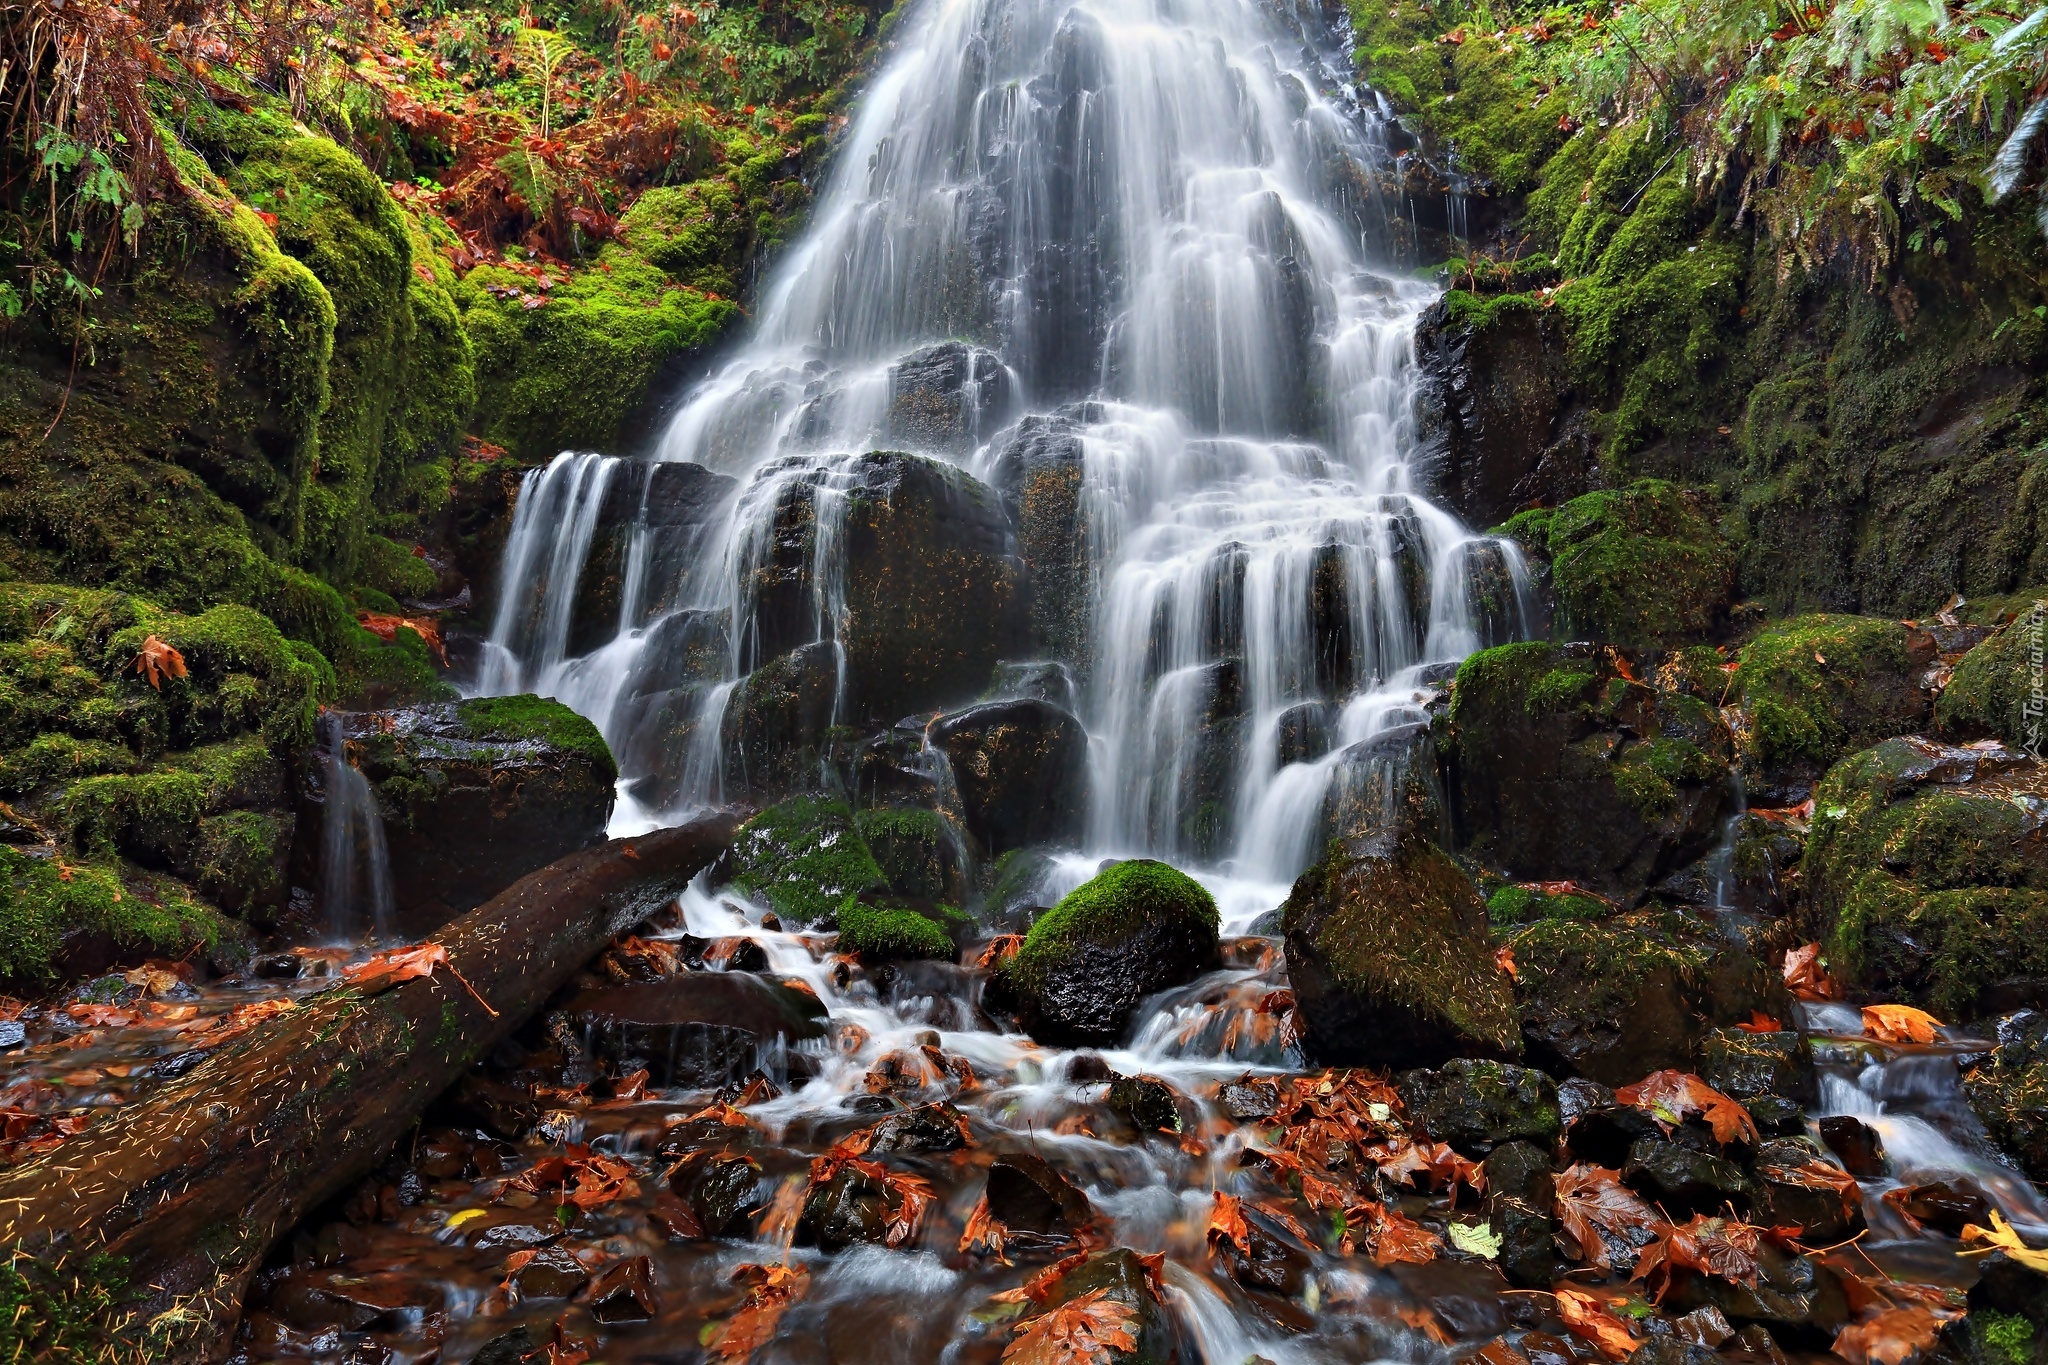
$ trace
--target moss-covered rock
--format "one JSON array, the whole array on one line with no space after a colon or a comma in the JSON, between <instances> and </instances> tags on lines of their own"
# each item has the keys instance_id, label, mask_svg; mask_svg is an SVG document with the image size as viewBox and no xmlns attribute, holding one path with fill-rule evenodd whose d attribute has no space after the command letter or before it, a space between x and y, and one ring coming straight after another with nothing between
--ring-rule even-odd
<instances>
[{"instance_id":1,"label":"moss-covered rock","mask_svg":"<svg viewBox=\"0 0 2048 1365\"><path fill-rule=\"evenodd\" d=\"M1005 985L1016 997L1021 1018L1034 1037L1051 1043L1100 1044L1117 1042L1142 997L1186 982L1218 962L1220 920L1214 900L1198 882L1162 862L1139 859L1116 863L1071 892L1032 924L1021 949L1004 970Z\"/></svg>"},{"instance_id":2,"label":"moss-covered rock","mask_svg":"<svg viewBox=\"0 0 2048 1365\"><path fill-rule=\"evenodd\" d=\"M897 895L922 900L959 900L963 878L956 838L938 813L922 808L878 808L860 811L855 817L855 829L868 846L891 892Z\"/></svg>"},{"instance_id":3,"label":"moss-covered rock","mask_svg":"<svg viewBox=\"0 0 2048 1365\"><path fill-rule=\"evenodd\" d=\"M958 954L957 936L972 921L954 906L926 902L921 905L903 898L886 898L871 896L866 900L850 895L838 908L839 948L872 962L918 959L953 960Z\"/></svg>"},{"instance_id":4,"label":"moss-covered rock","mask_svg":"<svg viewBox=\"0 0 2048 1365\"><path fill-rule=\"evenodd\" d=\"M1763 950L1769 939L1759 927L1720 923L1692 913L1643 910L1594 921L1555 919L1521 926L1503 936L1517 966L1514 994L1530 1062L1557 1076L1580 1076L1611 1086L1630 1084L1657 1068L1697 1069L1709 1030L1748 1021L1754 1010L1785 1021L1794 1018L1793 1003Z\"/></svg>"},{"instance_id":5,"label":"moss-covered rock","mask_svg":"<svg viewBox=\"0 0 2048 1365\"><path fill-rule=\"evenodd\" d=\"M1972 1017L2036 1000L2048 975L2048 847L2037 810L2048 797L2048 766L2006 750L1958 749L1909 738L1890 740L1840 762L1816 789L1814 819L1804 864L1810 910L1836 973L1850 984L1923 1004L1944 1017Z\"/></svg>"},{"instance_id":6,"label":"moss-covered rock","mask_svg":"<svg viewBox=\"0 0 2048 1365\"><path fill-rule=\"evenodd\" d=\"M841 803L813 796L799 796L767 809L742 826L724 863L724 873L735 885L767 902L784 922L793 927L828 926L849 896L887 889L884 873L855 826L852 812Z\"/></svg>"},{"instance_id":7,"label":"moss-covered rock","mask_svg":"<svg viewBox=\"0 0 2048 1365\"><path fill-rule=\"evenodd\" d=\"M180 957L200 946L211 946L236 932L219 911L191 897L182 887L135 876L110 859L75 861L62 855L37 857L33 852L0 845L0 980L23 987L44 986L70 954L89 970L123 955ZM113 953L91 941L105 940Z\"/></svg>"},{"instance_id":8,"label":"moss-covered rock","mask_svg":"<svg viewBox=\"0 0 2048 1365\"><path fill-rule=\"evenodd\" d=\"M1288 968L1306 1051L1325 1064L1406 1067L1438 1067L1453 1057L1512 1057L1520 1051L1509 984L1488 946L1485 907L1469 878L1444 852L1418 836L1364 845L1334 842L1323 860L1300 877L1280 913Z\"/></svg>"},{"instance_id":9,"label":"moss-covered rock","mask_svg":"<svg viewBox=\"0 0 2048 1365\"><path fill-rule=\"evenodd\" d=\"M1774 623L1743 647L1731 692L1744 711L1742 754L1752 787L1796 796L1835 760L1884 738L1921 729L1929 718L1929 700L1918 679L1935 654L1932 638L1895 620L1822 614Z\"/></svg>"},{"instance_id":10,"label":"moss-covered rock","mask_svg":"<svg viewBox=\"0 0 2048 1365\"><path fill-rule=\"evenodd\" d=\"M1474 856L1520 880L1576 879L1602 894L1630 902L1655 881L1712 848L1729 791L1730 741L1711 708L1696 696L1639 682L1625 657L1610 649L1524 642L1470 655L1459 670L1448 723L1456 777L1455 826Z\"/></svg>"},{"instance_id":11,"label":"moss-covered rock","mask_svg":"<svg viewBox=\"0 0 2048 1365\"><path fill-rule=\"evenodd\" d=\"M1992 737L2030 752L2043 753L2043 738L2048 732L2048 717L2037 699L2043 694L2043 653L2048 650L2048 604L2031 601L2010 623L1966 653L1956 666L1936 705L1936 718L1944 735L1965 740Z\"/></svg>"},{"instance_id":12,"label":"moss-covered rock","mask_svg":"<svg viewBox=\"0 0 2048 1365\"><path fill-rule=\"evenodd\" d=\"M2034 1180L2048 1179L2048 1016L2027 1010L2000 1022L1995 1049L1964 1071L1963 1091L1991 1139Z\"/></svg>"},{"instance_id":13,"label":"moss-covered rock","mask_svg":"<svg viewBox=\"0 0 2048 1365\"><path fill-rule=\"evenodd\" d=\"M1587 493L1553 509L1534 510L1517 515L1501 529L1546 562L1556 603L1557 629L1564 637L1628 645L1674 644L1706 637L1724 621L1734 585L1734 552L1712 519L1711 497L1659 480L1641 480L1621 490Z\"/></svg>"}]
</instances>

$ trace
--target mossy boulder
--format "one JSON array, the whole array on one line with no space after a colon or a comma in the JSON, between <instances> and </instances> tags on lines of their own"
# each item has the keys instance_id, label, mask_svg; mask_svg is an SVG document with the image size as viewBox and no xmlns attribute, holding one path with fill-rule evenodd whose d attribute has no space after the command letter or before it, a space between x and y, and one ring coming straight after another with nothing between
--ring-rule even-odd
<instances>
[{"instance_id":1,"label":"mossy boulder","mask_svg":"<svg viewBox=\"0 0 2048 1365\"><path fill-rule=\"evenodd\" d=\"M964 878L957 838L937 811L917 808L876 808L860 811L855 818L855 829L867 844L890 889L896 895L925 900L960 901Z\"/></svg>"},{"instance_id":2,"label":"mossy boulder","mask_svg":"<svg viewBox=\"0 0 2048 1365\"><path fill-rule=\"evenodd\" d=\"M1816 791L1813 824L1804 865L1808 903L1835 973L1851 985L1919 1003L1946 1018L1971 1018L2026 1004L2048 1004L2048 833L2039 814L2048 800L2048 765L2003 748L1955 748L1912 737L1887 741L1835 765Z\"/></svg>"},{"instance_id":3,"label":"mossy boulder","mask_svg":"<svg viewBox=\"0 0 2048 1365\"><path fill-rule=\"evenodd\" d=\"M519 878L577 850L603 841L614 798L616 769L604 740L592 724L559 702L528 695L421 704L390 711L339 714L341 754L369 780L383 823L393 882L395 927L411 937L425 934L491 898ZM321 885L322 835L327 816L330 741L303 763L294 872L304 886Z\"/></svg>"},{"instance_id":4,"label":"mossy boulder","mask_svg":"<svg viewBox=\"0 0 2048 1365\"><path fill-rule=\"evenodd\" d=\"M1563 637L1627 645L1666 645L1704 639L1724 622L1734 586L1734 550L1714 522L1711 495L1658 480L1641 480L1623 489L1587 493L1553 509L1532 510L1514 517L1501 529L1546 563L1556 606L1556 628Z\"/></svg>"},{"instance_id":5,"label":"mossy boulder","mask_svg":"<svg viewBox=\"0 0 2048 1365\"><path fill-rule=\"evenodd\" d=\"M1610 897L1631 902L1656 880L1695 860L1713 846L1730 793L1730 739L1711 707L1697 696L1640 682L1625 656L1609 648L1534 642L1496 647L1470 656L1460 667L1447 723L1454 766L1456 830L1474 856L1518 880L1576 880Z\"/></svg>"},{"instance_id":6,"label":"mossy boulder","mask_svg":"<svg viewBox=\"0 0 2048 1365\"><path fill-rule=\"evenodd\" d=\"M1930 717L1930 700L1919 680L1935 655L1933 638L1897 620L1855 616L1817 614L1775 623L1744 646L1729 694L1742 710L1741 755L1752 790L1801 799L1819 775L1838 759L1887 737L1923 729Z\"/></svg>"},{"instance_id":7,"label":"mossy boulder","mask_svg":"<svg viewBox=\"0 0 2048 1365\"><path fill-rule=\"evenodd\" d=\"M1197 881L1161 862L1139 859L1115 863L1066 896L1032 925L1020 950L1004 970L1003 987L1013 996L1026 1029L1039 1041L1068 1045L1113 1044L1119 1040L1143 997L1187 982L1220 962L1219 915L1213 898Z\"/></svg>"},{"instance_id":8,"label":"mossy boulder","mask_svg":"<svg viewBox=\"0 0 2048 1365\"><path fill-rule=\"evenodd\" d=\"M1440 1070L1420 1069L1402 1073L1395 1079L1409 1121L1419 1132L1470 1157L1481 1160L1498 1147L1521 1140L1549 1148L1563 1128L1555 1082L1538 1070L1492 1060L1461 1058L1446 1063Z\"/></svg>"},{"instance_id":9,"label":"mossy boulder","mask_svg":"<svg viewBox=\"0 0 2048 1365\"><path fill-rule=\"evenodd\" d=\"M620 220L620 239L656 267L694 287L731 295L753 227L734 188L722 179L707 179L683 185L653 187L642 193Z\"/></svg>"},{"instance_id":10,"label":"mossy boulder","mask_svg":"<svg viewBox=\"0 0 2048 1365\"><path fill-rule=\"evenodd\" d=\"M2048 717L2038 700L2043 686L2042 658L2048 647L2048 604L2036 600L1996 633L1967 652L1956 664L1934 710L1943 735L1956 739L1996 738L2014 747L2036 753L2044 753L2044 735L2048 735Z\"/></svg>"},{"instance_id":11,"label":"mossy boulder","mask_svg":"<svg viewBox=\"0 0 2048 1365\"><path fill-rule=\"evenodd\" d=\"M2029 1009L1999 1021L1996 1046L1988 1057L1977 1060L1964 1072L1962 1089L1989 1136L2034 1181L2048 1180L2048 1016Z\"/></svg>"},{"instance_id":12,"label":"mossy boulder","mask_svg":"<svg viewBox=\"0 0 2048 1365\"><path fill-rule=\"evenodd\" d=\"M1630 1084L1656 1069L1698 1070L1711 1029L1747 1022L1758 1011L1784 1021L1794 1019L1794 1004L1772 964L1768 931L1758 924L1675 911L1642 910L1598 920L1554 919L1523 925L1501 938L1516 962L1515 1003L1529 1062L1556 1076L1578 1076L1610 1086Z\"/></svg>"},{"instance_id":13,"label":"mossy boulder","mask_svg":"<svg viewBox=\"0 0 2048 1365\"><path fill-rule=\"evenodd\" d=\"M153 878L111 859L38 856L38 851L0 845L0 984L23 991L47 987L53 979L104 970L113 965L149 957L179 957L232 940L243 930L178 884Z\"/></svg>"},{"instance_id":14,"label":"mossy boulder","mask_svg":"<svg viewBox=\"0 0 2048 1365\"><path fill-rule=\"evenodd\" d=\"M1088 738L1078 719L1060 708L1038 699L986 702L941 717L928 727L929 741L946 755L967 828L987 855L996 856L1019 847L1068 843L1079 838L1086 814Z\"/></svg>"},{"instance_id":15,"label":"mossy boulder","mask_svg":"<svg viewBox=\"0 0 2048 1365\"><path fill-rule=\"evenodd\" d=\"M1322 1064L1407 1068L1440 1066L1455 1057L1510 1058L1520 1053L1510 984L1488 946L1486 909L1469 877L1437 846L1413 835L1397 840L1333 842L1323 860L1299 877L1280 913L1288 969L1305 1051Z\"/></svg>"},{"instance_id":16,"label":"mossy boulder","mask_svg":"<svg viewBox=\"0 0 2048 1365\"><path fill-rule=\"evenodd\" d=\"M869 963L921 959L952 961L959 955L959 937L973 921L955 906L871 894L865 899L850 895L837 910L840 951L856 954Z\"/></svg>"},{"instance_id":17,"label":"mossy boulder","mask_svg":"<svg viewBox=\"0 0 2048 1365\"><path fill-rule=\"evenodd\" d=\"M766 901L787 926L805 928L828 926L849 896L888 889L884 873L855 826L852 811L842 803L814 796L798 796L765 810L742 826L720 868L727 879L748 893Z\"/></svg>"}]
</instances>

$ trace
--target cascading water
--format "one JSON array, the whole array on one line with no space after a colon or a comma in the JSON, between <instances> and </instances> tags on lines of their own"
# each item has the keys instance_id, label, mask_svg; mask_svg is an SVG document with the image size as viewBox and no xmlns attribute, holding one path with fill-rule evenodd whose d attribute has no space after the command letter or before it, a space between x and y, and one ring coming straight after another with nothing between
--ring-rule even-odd
<instances>
[{"instance_id":1,"label":"cascading water","mask_svg":"<svg viewBox=\"0 0 2048 1365\"><path fill-rule=\"evenodd\" d=\"M1419 716L1435 667L1521 632L1522 568L1510 544L1472 536L1426 496L1411 466L1412 327L1433 289L1383 268L1398 252L1375 175L1388 164L1378 121L1321 53L1342 50L1317 13L1284 14L1241 0L947 0L927 7L863 101L806 237L771 275L750 342L688 398L663 440L658 458L729 474L683 568L646 494L623 549L593 549L593 530L631 462L568 454L528 478L506 553L504 584L481 687L551 692L598 721L623 763L620 827L645 827L732 795L721 722L738 678L765 663L761 569L798 492L813 522L807 639L836 648L832 723L848 720L834 500L857 476L855 451L898 448L941 458L999 484L1018 446L1052 438L1079 452L1085 638L1068 651L1094 753L1088 844L1100 851L1147 851L1274 885L1302 868L1355 743ZM682 658L690 646L718 656L712 668Z\"/></svg>"},{"instance_id":2,"label":"cascading water","mask_svg":"<svg viewBox=\"0 0 2048 1365\"><path fill-rule=\"evenodd\" d=\"M381 812L368 779L349 759L340 715L331 711L321 716L323 801L321 913L328 931L337 943L388 937L394 904L392 877Z\"/></svg>"}]
</instances>

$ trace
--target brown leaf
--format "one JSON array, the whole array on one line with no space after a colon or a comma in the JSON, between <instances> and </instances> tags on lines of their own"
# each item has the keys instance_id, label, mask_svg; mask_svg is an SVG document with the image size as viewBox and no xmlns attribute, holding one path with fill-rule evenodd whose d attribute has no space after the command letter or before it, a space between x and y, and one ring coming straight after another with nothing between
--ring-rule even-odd
<instances>
[{"instance_id":1,"label":"brown leaf","mask_svg":"<svg viewBox=\"0 0 2048 1365\"><path fill-rule=\"evenodd\" d=\"M1841 989L1828 974L1820 955L1820 945L1815 942L1787 951L1782 968L1785 983L1797 998L1804 1001L1833 1001L1841 998Z\"/></svg>"},{"instance_id":2,"label":"brown leaf","mask_svg":"<svg viewBox=\"0 0 2048 1365\"><path fill-rule=\"evenodd\" d=\"M985 1192L969 1215L958 1249L961 1253L980 1252L990 1255L1001 1264L1010 1264L1005 1254L1005 1240L1008 1230L1005 1224L990 1212Z\"/></svg>"},{"instance_id":3,"label":"brown leaf","mask_svg":"<svg viewBox=\"0 0 2048 1365\"><path fill-rule=\"evenodd\" d=\"M1220 1240L1233 1244L1242 1252L1248 1255L1250 1251L1249 1231L1243 1215L1241 1200L1237 1197L1218 1190L1213 1197L1213 1205L1207 1228L1207 1237L1212 1242Z\"/></svg>"},{"instance_id":4,"label":"brown leaf","mask_svg":"<svg viewBox=\"0 0 2048 1365\"><path fill-rule=\"evenodd\" d=\"M1374 1201L1360 1201L1344 1209L1344 1230L1339 1246L1347 1256L1362 1248L1377 1265L1384 1266L1395 1263L1423 1264L1434 1260L1442 1247L1441 1238L1424 1226Z\"/></svg>"},{"instance_id":5,"label":"brown leaf","mask_svg":"<svg viewBox=\"0 0 2048 1365\"><path fill-rule=\"evenodd\" d=\"M1752 1118L1740 1104L1708 1085L1697 1076L1674 1070L1661 1070L1632 1085L1616 1090L1615 1102L1648 1111L1666 1132L1694 1116L1706 1119L1717 1141L1724 1145L1739 1138L1753 1144L1759 1137Z\"/></svg>"},{"instance_id":6,"label":"brown leaf","mask_svg":"<svg viewBox=\"0 0 2048 1365\"><path fill-rule=\"evenodd\" d=\"M436 943L423 943L381 952L363 961L344 967L342 974L345 982L366 995L378 994L409 980L431 976L437 967L446 966L451 974L493 1018L498 1014L451 963L444 945Z\"/></svg>"},{"instance_id":7,"label":"brown leaf","mask_svg":"<svg viewBox=\"0 0 2048 1365\"><path fill-rule=\"evenodd\" d=\"M1738 1023L1735 1027L1742 1031L1752 1033L1772 1033L1783 1031L1780 1022L1772 1016L1753 1010L1749 1021Z\"/></svg>"},{"instance_id":8,"label":"brown leaf","mask_svg":"<svg viewBox=\"0 0 2048 1365\"><path fill-rule=\"evenodd\" d=\"M1926 1044L1935 1041L1935 1031L1942 1026L1939 1020L1926 1012L1910 1006L1895 1004L1879 1004L1862 1007L1861 1013L1865 1034L1884 1042Z\"/></svg>"},{"instance_id":9,"label":"brown leaf","mask_svg":"<svg viewBox=\"0 0 2048 1365\"><path fill-rule=\"evenodd\" d=\"M1873 1317L1844 1327L1833 1343L1832 1351L1852 1365L1908 1365L1932 1350L1943 1319L1928 1307L1918 1304L1882 1310Z\"/></svg>"},{"instance_id":10,"label":"brown leaf","mask_svg":"<svg viewBox=\"0 0 2048 1365\"><path fill-rule=\"evenodd\" d=\"M882 1182L886 1190L884 1243L891 1248L900 1247L915 1240L927 1211L937 1198L932 1186L921 1177L904 1172L884 1170Z\"/></svg>"},{"instance_id":11,"label":"brown leaf","mask_svg":"<svg viewBox=\"0 0 2048 1365\"><path fill-rule=\"evenodd\" d=\"M1763 1229L1733 1219L1696 1215L1685 1226L1668 1227L1660 1238L1644 1249L1631 1278L1642 1280L1659 1303L1672 1285L1675 1270L1689 1270L1738 1284L1753 1284L1757 1273L1756 1255Z\"/></svg>"},{"instance_id":12,"label":"brown leaf","mask_svg":"<svg viewBox=\"0 0 2048 1365\"><path fill-rule=\"evenodd\" d=\"M152 632L144 639L134 664L135 671L144 675L152 688L160 691L162 678L184 678L188 676L188 669L182 653Z\"/></svg>"},{"instance_id":13,"label":"brown leaf","mask_svg":"<svg viewBox=\"0 0 2048 1365\"><path fill-rule=\"evenodd\" d=\"M747 1295L740 1306L707 1342L713 1359L724 1362L744 1361L775 1336L782 1314L808 1290L809 1273L802 1266L743 1264L734 1271L732 1281L747 1285Z\"/></svg>"},{"instance_id":14,"label":"brown leaf","mask_svg":"<svg viewBox=\"0 0 2048 1365\"><path fill-rule=\"evenodd\" d=\"M1613 1242L1628 1248L1639 1248L1659 1237L1667 1225L1655 1210L1620 1182L1617 1171L1580 1162L1557 1175L1555 1183L1556 1211L1565 1232L1579 1244L1581 1258L1591 1265L1609 1269L1629 1269L1615 1262Z\"/></svg>"},{"instance_id":15,"label":"brown leaf","mask_svg":"<svg viewBox=\"0 0 2048 1365\"><path fill-rule=\"evenodd\" d=\"M1592 1295L1570 1288L1560 1288L1554 1291L1559 1315L1573 1333L1587 1341L1608 1360L1623 1360L1635 1350L1636 1342L1629 1323Z\"/></svg>"},{"instance_id":16,"label":"brown leaf","mask_svg":"<svg viewBox=\"0 0 2048 1365\"><path fill-rule=\"evenodd\" d=\"M1016 1337L1003 1352L1004 1365L1110 1365L1115 1351L1135 1351L1138 1343L1133 1331L1139 1321L1132 1307L1107 1297L1107 1291L1098 1288L1016 1326Z\"/></svg>"}]
</instances>

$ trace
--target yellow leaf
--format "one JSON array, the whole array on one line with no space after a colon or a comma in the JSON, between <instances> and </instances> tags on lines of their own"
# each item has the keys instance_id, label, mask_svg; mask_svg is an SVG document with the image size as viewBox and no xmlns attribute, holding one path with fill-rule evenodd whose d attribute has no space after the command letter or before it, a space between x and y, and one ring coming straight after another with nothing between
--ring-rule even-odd
<instances>
[{"instance_id":1,"label":"yellow leaf","mask_svg":"<svg viewBox=\"0 0 2048 1365\"><path fill-rule=\"evenodd\" d=\"M456 1212L449 1217L444 1225L444 1229L449 1230L457 1229L469 1223L487 1217L486 1211L480 1208L471 1208Z\"/></svg>"},{"instance_id":2,"label":"yellow leaf","mask_svg":"<svg viewBox=\"0 0 2048 1365\"><path fill-rule=\"evenodd\" d=\"M1957 1253L1961 1255L1981 1255L1996 1250L2003 1250L2014 1260L2040 1274L2048 1275L2048 1252L2027 1247L2015 1230L1996 1208L1989 1211L1993 1227L1988 1230L1975 1224L1966 1224L1961 1233L1961 1240L1966 1243L1982 1242L1986 1245Z\"/></svg>"}]
</instances>

